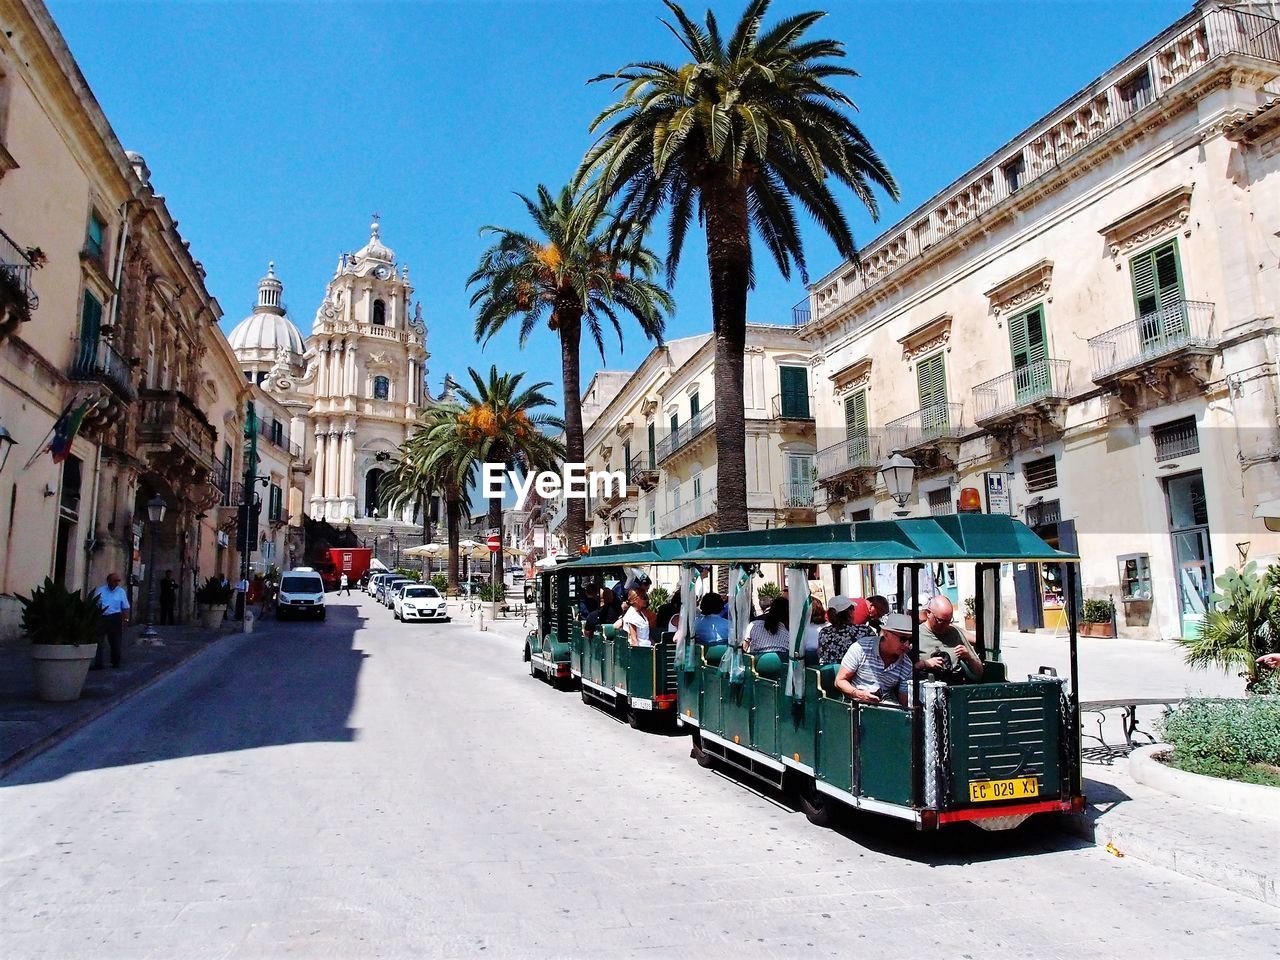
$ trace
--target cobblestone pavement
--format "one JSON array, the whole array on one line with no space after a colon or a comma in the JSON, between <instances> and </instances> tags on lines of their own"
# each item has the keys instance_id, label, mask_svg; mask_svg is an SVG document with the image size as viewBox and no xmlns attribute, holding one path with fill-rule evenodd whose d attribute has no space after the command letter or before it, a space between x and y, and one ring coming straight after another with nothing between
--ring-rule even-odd
<instances>
[{"instance_id":1,"label":"cobblestone pavement","mask_svg":"<svg viewBox=\"0 0 1280 960\"><path fill-rule=\"evenodd\" d=\"M883 818L856 818L839 831L814 829L803 817L691 762L683 738L640 733L526 676L512 624L482 634L469 623L401 625L366 597L334 600L326 624L271 624L251 635L232 638L0 782L0 943L7 958L542 957L715 957L874 956L1090 958L1280 957L1280 911L1073 840L1044 826L995 836L968 829L924 837Z\"/></svg>"}]
</instances>

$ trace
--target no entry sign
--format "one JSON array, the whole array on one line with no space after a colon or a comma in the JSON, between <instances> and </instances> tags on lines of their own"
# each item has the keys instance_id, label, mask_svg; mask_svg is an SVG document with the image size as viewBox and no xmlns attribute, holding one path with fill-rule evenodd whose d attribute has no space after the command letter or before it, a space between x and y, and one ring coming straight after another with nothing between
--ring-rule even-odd
<instances>
[{"instance_id":1,"label":"no entry sign","mask_svg":"<svg viewBox=\"0 0 1280 960\"><path fill-rule=\"evenodd\" d=\"M490 551L491 552L496 553L500 547L500 539L498 535L494 534L490 534L487 538L487 545Z\"/></svg>"}]
</instances>

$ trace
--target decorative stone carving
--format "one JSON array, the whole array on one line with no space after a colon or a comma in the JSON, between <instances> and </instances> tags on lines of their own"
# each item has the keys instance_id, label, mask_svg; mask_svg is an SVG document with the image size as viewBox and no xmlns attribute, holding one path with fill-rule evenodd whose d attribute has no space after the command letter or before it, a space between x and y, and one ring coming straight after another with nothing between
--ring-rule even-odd
<instances>
[{"instance_id":1,"label":"decorative stone carving","mask_svg":"<svg viewBox=\"0 0 1280 960\"><path fill-rule=\"evenodd\" d=\"M998 317L1005 313L1011 312L1042 298L1051 303L1052 298L1048 296L1052 280L1053 260L1043 259L999 283L983 294L989 299L992 313Z\"/></svg>"},{"instance_id":2,"label":"decorative stone carving","mask_svg":"<svg viewBox=\"0 0 1280 960\"><path fill-rule=\"evenodd\" d=\"M840 369L829 377L833 385L835 395L839 397L862 388L869 388L873 359L869 357L864 357Z\"/></svg>"},{"instance_id":3,"label":"decorative stone carving","mask_svg":"<svg viewBox=\"0 0 1280 960\"><path fill-rule=\"evenodd\" d=\"M916 327L898 340L903 348L903 358L909 363L939 348L949 349L952 315L944 314Z\"/></svg>"},{"instance_id":4,"label":"decorative stone carving","mask_svg":"<svg viewBox=\"0 0 1280 960\"><path fill-rule=\"evenodd\" d=\"M1142 206L1133 210L1099 230L1106 242L1118 270L1122 266L1121 259L1130 252L1143 245L1168 233L1184 228L1184 236L1190 236L1189 210L1193 187L1189 185L1183 185L1158 196Z\"/></svg>"},{"instance_id":5,"label":"decorative stone carving","mask_svg":"<svg viewBox=\"0 0 1280 960\"><path fill-rule=\"evenodd\" d=\"M625 418L619 420L615 427L616 434L620 437L624 436L632 432L634 425L633 419Z\"/></svg>"},{"instance_id":6,"label":"decorative stone carving","mask_svg":"<svg viewBox=\"0 0 1280 960\"><path fill-rule=\"evenodd\" d=\"M643 401L641 405L641 414L646 417L651 417L658 408L660 404L660 399L654 395L649 395Z\"/></svg>"}]
</instances>

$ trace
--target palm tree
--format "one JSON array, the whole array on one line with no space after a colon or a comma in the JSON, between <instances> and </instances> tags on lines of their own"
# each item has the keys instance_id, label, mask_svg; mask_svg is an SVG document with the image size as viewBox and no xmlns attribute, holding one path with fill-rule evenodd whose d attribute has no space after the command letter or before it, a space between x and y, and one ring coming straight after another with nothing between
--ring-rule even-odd
<instances>
[{"instance_id":1,"label":"palm tree","mask_svg":"<svg viewBox=\"0 0 1280 960\"><path fill-rule=\"evenodd\" d=\"M658 257L643 245L643 230L620 226L592 190L563 188L556 197L544 186L539 184L535 200L520 194L537 231L531 234L489 225L481 232L495 234L497 241L482 254L479 264L467 281L475 289L470 304L478 310L475 325L476 340L485 343L515 317L520 319L519 342L522 348L543 319L560 338L562 365L566 459L577 464L584 460L584 433L580 404L580 345L584 326L604 361L604 327L611 326L623 346L619 312L632 315L648 338L661 343L666 315L675 309L670 293L650 279L661 266ZM585 541L586 513L584 500L570 500L567 515L568 548L575 553Z\"/></svg>"},{"instance_id":2,"label":"palm tree","mask_svg":"<svg viewBox=\"0 0 1280 960\"><path fill-rule=\"evenodd\" d=\"M711 11L700 27L673 0L663 0L679 26L667 23L692 60L678 67L655 61L635 62L591 81L614 80L622 98L595 118L591 131L603 130L578 169L578 183L594 177L606 200L617 199L620 218L648 226L664 208L669 211L667 274L673 280L694 210L706 230L716 354L715 378L719 516L722 529L746 529L745 426L742 401L747 295L753 283L752 230L760 237L784 277L789 278L793 264L807 284L808 274L793 204L796 199L831 238L842 258L856 259L857 250L851 229L832 190L832 179L849 188L875 219L880 211L872 188L877 185L895 200L899 192L890 172L846 112L855 105L829 81L857 74L834 62L845 55L843 43L804 36L825 14L815 11L788 17L761 31L770 0L751 0L726 44Z\"/></svg>"},{"instance_id":3,"label":"palm tree","mask_svg":"<svg viewBox=\"0 0 1280 960\"><path fill-rule=\"evenodd\" d=\"M555 404L543 391L551 383L543 381L522 389L523 374L499 374L496 366L491 366L487 380L473 368L467 368L475 390L460 385L455 389L462 402L462 410L455 420L452 440L444 440L444 449L451 449L454 462L468 454L476 464L501 464L504 469L526 473L555 469L565 458L564 444L544 431L563 429L563 420L538 410ZM494 497L488 502L488 525L502 534L502 497ZM500 548L495 558L499 575L505 570L503 554Z\"/></svg>"}]
</instances>

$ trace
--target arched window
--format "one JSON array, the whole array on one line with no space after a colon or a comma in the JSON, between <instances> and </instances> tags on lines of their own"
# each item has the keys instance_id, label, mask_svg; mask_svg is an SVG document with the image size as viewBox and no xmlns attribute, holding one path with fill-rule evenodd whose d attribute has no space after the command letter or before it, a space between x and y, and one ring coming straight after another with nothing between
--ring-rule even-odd
<instances>
[{"instance_id":1,"label":"arched window","mask_svg":"<svg viewBox=\"0 0 1280 960\"><path fill-rule=\"evenodd\" d=\"M380 482L384 474L384 470L374 469L369 471L366 476L364 514L366 516L373 516L375 510L379 509L378 491Z\"/></svg>"},{"instance_id":2,"label":"arched window","mask_svg":"<svg viewBox=\"0 0 1280 960\"><path fill-rule=\"evenodd\" d=\"M388 378L384 376L376 376L373 382L373 393L374 399L381 400L387 400L389 397L389 391L390 383Z\"/></svg>"},{"instance_id":3,"label":"arched window","mask_svg":"<svg viewBox=\"0 0 1280 960\"><path fill-rule=\"evenodd\" d=\"M386 324L386 309L385 302L380 299L376 299L373 304L372 324L381 326Z\"/></svg>"}]
</instances>

